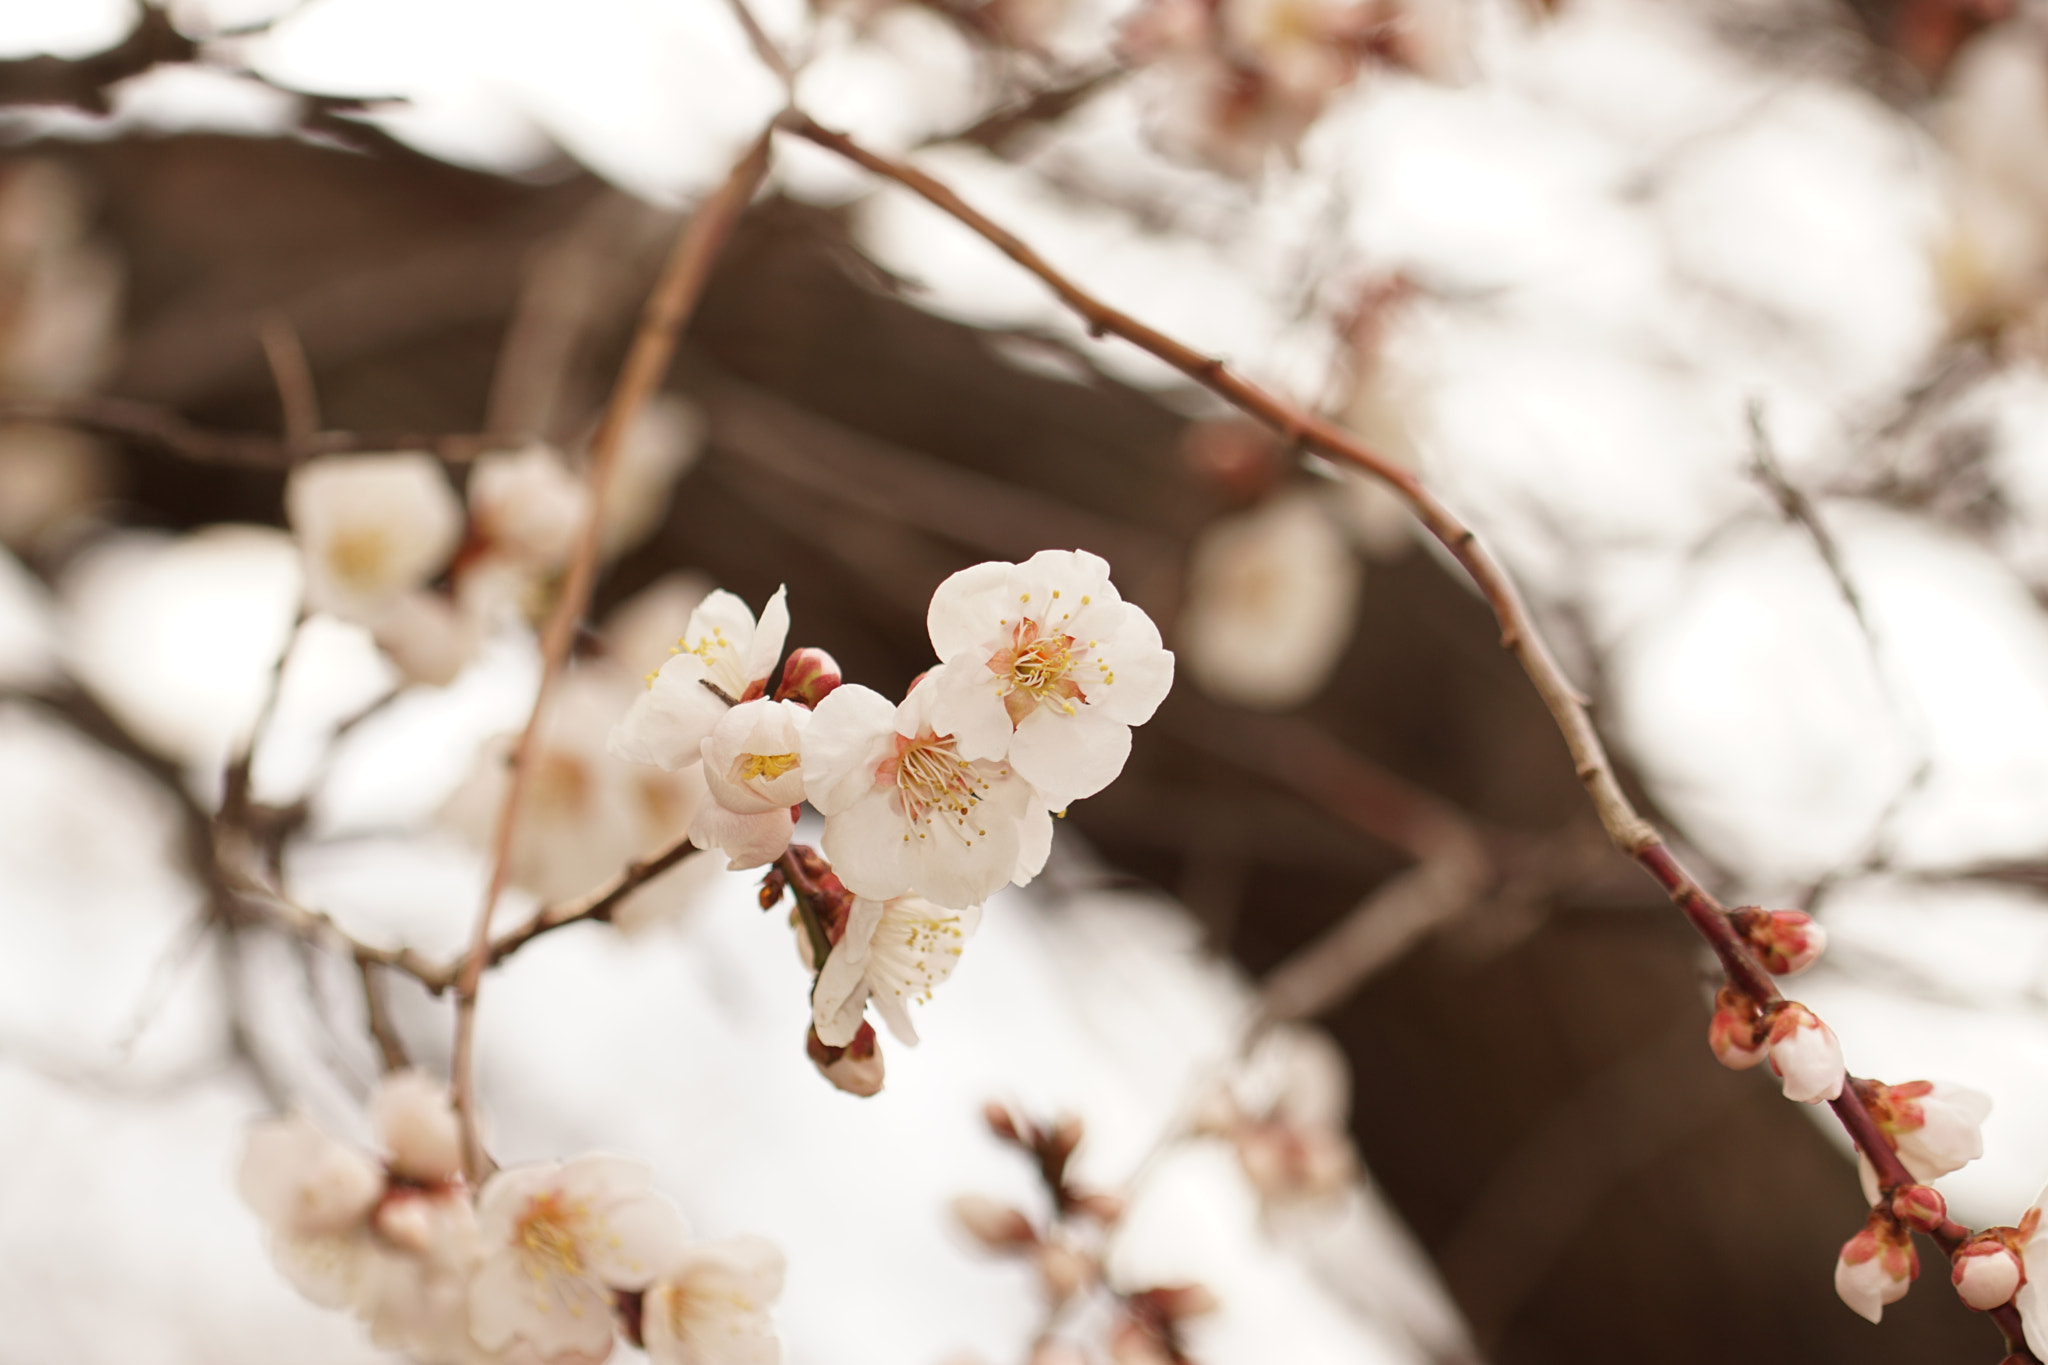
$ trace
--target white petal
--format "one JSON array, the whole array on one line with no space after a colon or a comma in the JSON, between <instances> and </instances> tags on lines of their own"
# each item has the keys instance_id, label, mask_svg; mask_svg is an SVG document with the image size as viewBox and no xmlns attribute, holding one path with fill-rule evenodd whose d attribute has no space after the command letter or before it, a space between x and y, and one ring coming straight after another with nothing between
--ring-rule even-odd
<instances>
[{"instance_id":1,"label":"white petal","mask_svg":"<svg viewBox=\"0 0 2048 1365\"><path fill-rule=\"evenodd\" d=\"M786 599L786 587L780 586L764 606L743 661L742 671L749 684L766 680L781 657L790 622Z\"/></svg>"},{"instance_id":2,"label":"white petal","mask_svg":"<svg viewBox=\"0 0 2048 1365\"><path fill-rule=\"evenodd\" d=\"M857 895L884 900L906 893L911 887L911 844L930 842L912 839L894 788L873 787L863 796L827 818L820 844L844 885Z\"/></svg>"},{"instance_id":3,"label":"white petal","mask_svg":"<svg viewBox=\"0 0 2048 1365\"><path fill-rule=\"evenodd\" d=\"M1010 881L1019 861L1021 809L1005 809L999 802L1002 787L1024 787L1014 778L996 784L989 797L976 808L977 823L964 838L948 820L930 820L923 828L927 837L913 839L904 846L911 870L909 889L945 908L958 909L981 903Z\"/></svg>"},{"instance_id":4,"label":"white petal","mask_svg":"<svg viewBox=\"0 0 2048 1365\"><path fill-rule=\"evenodd\" d=\"M728 856L728 870L739 871L764 866L779 857L788 848L795 826L788 808L773 808L763 813L734 813L713 800L700 809L690 831L691 842L700 849L717 849Z\"/></svg>"},{"instance_id":5,"label":"white petal","mask_svg":"<svg viewBox=\"0 0 2048 1365\"><path fill-rule=\"evenodd\" d=\"M1004 606L1010 574L1016 566L1000 561L980 563L949 576L935 592L928 609L927 629L935 654L943 662L949 662L957 655L984 646L1002 631L997 618L1010 614Z\"/></svg>"},{"instance_id":6,"label":"white petal","mask_svg":"<svg viewBox=\"0 0 2048 1365\"><path fill-rule=\"evenodd\" d=\"M1131 749L1130 726L1097 716L1092 707L1083 707L1072 715L1044 706L1026 717L1017 729L1010 748L1010 762L1019 775L1040 791L1054 805L1064 807L1069 801L1097 794L1121 773Z\"/></svg>"},{"instance_id":7,"label":"white petal","mask_svg":"<svg viewBox=\"0 0 2048 1365\"><path fill-rule=\"evenodd\" d=\"M703 684L709 675L705 661L693 654L674 655L663 667L612 732L609 748L618 757L674 771L700 761L702 743L729 708Z\"/></svg>"},{"instance_id":8,"label":"white petal","mask_svg":"<svg viewBox=\"0 0 2048 1365\"><path fill-rule=\"evenodd\" d=\"M856 895L845 933L829 954L813 990L814 1026L821 1042L833 1047L845 1047L857 1032L868 993L866 974L870 944L883 916L886 902Z\"/></svg>"},{"instance_id":9,"label":"white petal","mask_svg":"<svg viewBox=\"0 0 2048 1365\"><path fill-rule=\"evenodd\" d=\"M929 717L934 734L954 736L958 754L969 759L1002 760L1009 752L1013 728L1003 697L1004 681L988 667L986 657L978 651L965 652L927 676L932 689Z\"/></svg>"},{"instance_id":10,"label":"white petal","mask_svg":"<svg viewBox=\"0 0 2048 1365\"><path fill-rule=\"evenodd\" d=\"M1137 606L1120 604L1122 616L1113 635L1103 640L1102 664L1115 681L1098 683L1087 689L1088 704L1106 717L1134 726L1148 721L1170 690L1174 679L1175 655L1163 648L1156 624Z\"/></svg>"},{"instance_id":11,"label":"white petal","mask_svg":"<svg viewBox=\"0 0 2048 1365\"><path fill-rule=\"evenodd\" d=\"M1054 830L1053 816L1042 802L1035 802L1019 822L1019 844L1017 864L1012 876L1013 883L1021 887L1033 880L1043 868L1049 856Z\"/></svg>"},{"instance_id":12,"label":"white petal","mask_svg":"<svg viewBox=\"0 0 2048 1365\"><path fill-rule=\"evenodd\" d=\"M875 783L875 769L894 748L896 707L870 688L847 683L834 690L816 708L804 732L801 752L806 796L827 817L833 816L867 794Z\"/></svg>"}]
</instances>

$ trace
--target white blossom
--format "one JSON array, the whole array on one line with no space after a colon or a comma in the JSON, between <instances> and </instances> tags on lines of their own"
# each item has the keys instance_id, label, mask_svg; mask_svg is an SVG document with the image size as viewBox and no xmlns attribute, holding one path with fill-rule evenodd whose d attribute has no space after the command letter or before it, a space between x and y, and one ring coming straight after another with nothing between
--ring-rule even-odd
<instances>
[{"instance_id":1,"label":"white blossom","mask_svg":"<svg viewBox=\"0 0 2048 1365\"><path fill-rule=\"evenodd\" d=\"M1198 685L1222 700L1257 709L1284 710L1305 702L1326 684L1351 636L1363 570L1342 533L1314 497L1285 493L1252 510L1218 520L1204 531L1193 549L1187 595L1176 638Z\"/></svg>"},{"instance_id":2,"label":"white blossom","mask_svg":"<svg viewBox=\"0 0 2048 1365\"><path fill-rule=\"evenodd\" d=\"M587 488L553 448L537 441L516 452L493 451L478 458L471 470L467 490L473 531L495 552L532 569L553 569L568 563L589 502Z\"/></svg>"},{"instance_id":3,"label":"white blossom","mask_svg":"<svg viewBox=\"0 0 2048 1365\"><path fill-rule=\"evenodd\" d=\"M595 1154L565 1164L542 1164L501 1170L484 1185L478 1202L478 1226L484 1254L470 1285L471 1333L477 1343L494 1352L520 1338L545 1357L569 1351L603 1355L613 1336L612 1292L645 1289L676 1261L684 1246L682 1219L672 1204L651 1190L652 1173L637 1163Z\"/></svg>"},{"instance_id":4,"label":"white blossom","mask_svg":"<svg viewBox=\"0 0 2048 1365\"><path fill-rule=\"evenodd\" d=\"M1834 1284L1840 1299L1856 1313L1874 1323L1881 1321L1883 1307L1904 1297L1918 1271L1917 1255L1903 1233L1872 1224L1843 1246L1835 1269Z\"/></svg>"},{"instance_id":5,"label":"white blossom","mask_svg":"<svg viewBox=\"0 0 2048 1365\"><path fill-rule=\"evenodd\" d=\"M828 957L813 992L814 1026L821 1041L836 1048L848 1045L859 1028L867 1002L872 999L894 1037L912 1047L919 1039L906 1008L910 1000L929 1000L931 990L951 975L968 937L979 927L980 906L950 911L917 896L905 896L883 901L856 896L844 933Z\"/></svg>"},{"instance_id":6,"label":"white blossom","mask_svg":"<svg viewBox=\"0 0 2048 1365\"><path fill-rule=\"evenodd\" d=\"M1830 1102L1839 1097L1847 1076L1840 1043L1831 1029L1804 1007L1792 1002L1781 1009L1772 1023L1769 1038L1770 1062L1781 1078L1787 1098L1808 1103Z\"/></svg>"},{"instance_id":7,"label":"white blossom","mask_svg":"<svg viewBox=\"0 0 2048 1365\"><path fill-rule=\"evenodd\" d=\"M759 622L738 596L722 590L709 593L691 614L688 627L666 663L647 679L649 684L611 734L611 750L620 757L673 771L701 761L703 743L732 704L760 697L780 656L789 624L785 590L779 588L764 607Z\"/></svg>"},{"instance_id":8,"label":"white blossom","mask_svg":"<svg viewBox=\"0 0 2048 1365\"><path fill-rule=\"evenodd\" d=\"M819 704L804 735L803 764L807 797L827 818L821 844L842 882L857 895L881 901L916 893L952 910L981 903L1008 881L1026 881L1042 867L1051 842L1050 814L1042 797L1006 763L964 758L951 735L935 733L928 714L942 668L920 680L900 706L859 685L841 685Z\"/></svg>"},{"instance_id":9,"label":"white blossom","mask_svg":"<svg viewBox=\"0 0 2048 1365\"><path fill-rule=\"evenodd\" d=\"M238 1191L267 1227L289 1237L312 1237L345 1231L361 1225L384 1191L385 1177L374 1161L349 1146L330 1137L305 1116L296 1114L257 1123L250 1132L238 1178Z\"/></svg>"},{"instance_id":10,"label":"white blossom","mask_svg":"<svg viewBox=\"0 0 2048 1365\"><path fill-rule=\"evenodd\" d=\"M1901 1162L1915 1180L1924 1183L1949 1174L1983 1155L1982 1124L1993 1104L1989 1096L1973 1089L1946 1082L1917 1081L1898 1085L1864 1082L1867 1104L1881 1129L1891 1138ZM1879 1182L1867 1159L1859 1155L1859 1170L1867 1197L1875 1201Z\"/></svg>"},{"instance_id":11,"label":"white blossom","mask_svg":"<svg viewBox=\"0 0 2048 1365\"><path fill-rule=\"evenodd\" d=\"M1119 774L1130 751L1130 727L1150 719L1172 684L1173 661L1149 615L1118 597L1104 559L1085 551L1046 550L1022 564L987 562L951 575L936 591L929 607L927 627L936 654L948 666L935 674L931 718L934 730L954 736L960 755L975 759L1006 760L1056 807L1100 791Z\"/></svg>"},{"instance_id":12,"label":"white blossom","mask_svg":"<svg viewBox=\"0 0 2048 1365\"><path fill-rule=\"evenodd\" d=\"M370 1115L393 1172L415 1182L434 1183L452 1180L461 1172L460 1127L446 1086L422 1073L408 1070L385 1076L371 1102Z\"/></svg>"},{"instance_id":13,"label":"white blossom","mask_svg":"<svg viewBox=\"0 0 2048 1365\"><path fill-rule=\"evenodd\" d=\"M777 1365L782 1353L768 1311L783 1289L784 1259L777 1247L755 1236L691 1245L655 1285L648 1290L643 1303L642 1332L649 1358L658 1365Z\"/></svg>"},{"instance_id":14,"label":"white blossom","mask_svg":"<svg viewBox=\"0 0 2048 1365\"><path fill-rule=\"evenodd\" d=\"M1994 1240L1985 1239L1965 1246L1957 1255L1952 1266L1952 1282L1962 1300L1973 1309L1987 1311L2000 1307L2013 1299L2024 1277L2021 1261L2008 1247Z\"/></svg>"},{"instance_id":15,"label":"white blossom","mask_svg":"<svg viewBox=\"0 0 2048 1365\"><path fill-rule=\"evenodd\" d=\"M305 565L305 594L308 605L373 627L392 601L430 581L446 564L463 533L462 509L438 462L422 452L319 457L295 467L284 490L287 519L300 543Z\"/></svg>"},{"instance_id":16,"label":"white blossom","mask_svg":"<svg viewBox=\"0 0 2048 1365\"><path fill-rule=\"evenodd\" d=\"M701 848L725 851L733 871L762 866L779 856L789 843L793 827L792 808L804 800L800 739L812 713L795 702L758 698L732 708L719 720L702 744L701 774L709 799L701 804L691 830L692 841Z\"/></svg>"}]
</instances>

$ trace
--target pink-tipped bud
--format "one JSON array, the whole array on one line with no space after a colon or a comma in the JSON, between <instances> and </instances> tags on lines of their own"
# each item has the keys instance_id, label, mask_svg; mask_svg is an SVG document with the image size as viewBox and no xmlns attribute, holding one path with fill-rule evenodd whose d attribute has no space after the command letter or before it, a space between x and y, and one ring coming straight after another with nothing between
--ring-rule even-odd
<instances>
[{"instance_id":1,"label":"pink-tipped bud","mask_svg":"<svg viewBox=\"0 0 2048 1365\"><path fill-rule=\"evenodd\" d=\"M1826 932L1805 912L1786 910L1765 912L1754 907L1743 907L1730 912L1735 926L1766 969L1774 974L1784 976L1796 975L1814 964L1826 947Z\"/></svg>"},{"instance_id":2,"label":"pink-tipped bud","mask_svg":"<svg viewBox=\"0 0 2048 1365\"><path fill-rule=\"evenodd\" d=\"M1990 1311L2010 1302L2026 1278L2021 1258L1998 1235L1985 1235L1968 1242L1956 1252L1952 1267L1952 1281L1960 1298L1970 1307L1979 1311Z\"/></svg>"},{"instance_id":3,"label":"pink-tipped bud","mask_svg":"<svg viewBox=\"0 0 2048 1365\"><path fill-rule=\"evenodd\" d=\"M1083 1252L1062 1242L1040 1243L1036 1251L1036 1263L1048 1297L1055 1304L1063 1303L1095 1280L1098 1274L1098 1267L1094 1260Z\"/></svg>"},{"instance_id":4,"label":"pink-tipped bud","mask_svg":"<svg viewBox=\"0 0 2048 1365\"><path fill-rule=\"evenodd\" d=\"M1806 1103L1832 1102L1839 1096L1846 1080L1846 1067L1838 1038L1818 1017L1797 1002L1784 1002L1771 1020L1768 1044L1772 1067L1782 1080L1787 1098Z\"/></svg>"},{"instance_id":5,"label":"pink-tipped bud","mask_svg":"<svg viewBox=\"0 0 2048 1365\"><path fill-rule=\"evenodd\" d=\"M959 1225L987 1249L993 1251L1006 1251L1036 1245L1038 1238L1028 1219L1018 1210L986 1196L975 1194L962 1194L952 1201L952 1212Z\"/></svg>"},{"instance_id":6,"label":"pink-tipped bud","mask_svg":"<svg viewBox=\"0 0 2048 1365\"><path fill-rule=\"evenodd\" d=\"M820 1073L838 1089L862 1097L872 1097L884 1087L884 1062L877 1038L871 1025L863 1022L850 1043L844 1047L831 1047L822 1043L814 1029L807 1033L806 1052Z\"/></svg>"},{"instance_id":7,"label":"pink-tipped bud","mask_svg":"<svg viewBox=\"0 0 2048 1365\"><path fill-rule=\"evenodd\" d=\"M989 1129L999 1140L1020 1144L1022 1140L1017 1122L1008 1109L999 1103L991 1101L985 1104L982 1111L984 1120Z\"/></svg>"},{"instance_id":8,"label":"pink-tipped bud","mask_svg":"<svg viewBox=\"0 0 2048 1365\"><path fill-rule=\"evenodd\" d=\"M1923 1232L1933 1232L1949 1220L1944 1196L1929 1186L1915 1184L1902 1187L1894 1192L1891 1203L1892 1213L1908 1226Z\"/></svg>"},{"instance_id":9,"label":"pink-tipped bud","mask_svg":"<svg viewBox=\"0 0 2048 1365\"><path fill-rule=\"evenodd\" d=\"M1944 1082L1915 1081L1893 1086L1874 1081L1859 1081L1857 1088L1874 1120L1893 1144L1903 1164L1918 1181L1932 1180L1958 1169L1983 1154L1982 1124L1991 1109L1991 1098L1976 1090Z\"/></svg>"},{"instance_id":10,"label":"pink-tipped bud","mask_svg":"<svg viewBox=\"0 0 2048 1365\"><path fill-rule=\"evenodd\" d=\"M1843 1302L1859 1315L1874 1323L1881 1321L1883 1307L1903 1297L1919 1271L1917 1255L1904 1228L1880 1212L1873 1212L1864 1229L1843 1246L1835 1270L1835 1287Z\"/></svg>"},{"instance_id":11,"label":"pink-tipped bud","mask_svg":"<svg viewBox=\"0 0 2048 1365\"><path fill-rule=\"evenodd\" d=\"M1754 1002L1730 988L1724 987L1717 995L1715 1011L1710 1021L1709 1044L1717 1060L1727 1068L1739 1070L1752 1068L1764 1060L1767 1050Z\"/></svg>"},{"instance_id":12,"label":"pink-tipped bud","mask_svg":"<svg viewBox=\"0 0 2048 1365\"><path fill-rule=\"evenodd\" d=\"M772 699L779 701L793 701L812 709L842 683L840 667L829 653L814 647L803 647L791 652L784 664L780 680Z\"/></svg>"},{"instance_id":13,"label":"pink-tipped bud","mask_svg":"<svg viewBox=\"0 0 2048 1365\"><path fill-rule=\"evenodd\" d=\"M1220 1306L1217 1296L1205 1286L1197 1284L1156 1287L1143 1291L1135 1297L1144 1301L1147 1311L1170 1323L1212 1313Z\"/></svg>"}]
</instances>

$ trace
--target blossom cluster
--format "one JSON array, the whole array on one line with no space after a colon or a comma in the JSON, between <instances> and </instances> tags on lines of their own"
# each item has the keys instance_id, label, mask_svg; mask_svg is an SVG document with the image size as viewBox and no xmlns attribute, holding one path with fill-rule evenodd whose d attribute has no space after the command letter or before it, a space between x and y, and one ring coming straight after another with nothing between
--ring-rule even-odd
<instances>
[{"instance_id":1,"label":"blossom cluster","mask_svg":"<svg viewBox=\"0 0 2048 1365\"><path fill-rule=\"evenodd\" d=\"M960 571L939 584L926 623L938 664L918 677L900 702L842 678L831 656L809 647L782 656L790 618L781 589L755 614L731 592L712 592L611 735L614 754L678 775L696 804L688 835L699 848L719 850L735 871L784 861L800 807L806 802L823 815L822 858L782 869L814 927L799 943L818 978L813 996L814 1059L832 1076L849 1050L873 1056L863 1014L870 1000L899 1040L916 1043L905 1006L948 976L987 899L1005 885L1029 883L1049 856L1054 813L1101 790L1121 772L1130 752L1132 727L1149 720L1173 682L1173 659L1147 613L1119 597L1104 560L1086 551L1045 550L1022 564L989 561ZM855 1090L879 1085L879 1061L844 1072Z\"/></svg>"},{"instance_id":2,"label":"blossom cluster","mask_svg":"<svg viewBox=\"0 0 2048 1365\"><path fill-rule=\"evenodd\" d=\"M239 1175L240 1192L263 1224L273 1261L302 1293L323 1306L352 1310L379 1346L404 1351L423 1365L594 1365L608 1357L622 1332L660 1365L775 1365L780 1352L767 1309L780 1292L783 1259L771 1245L754 1238L691 1244L675 1207L653 1191L651 1173L634 1162L602 1155L500 1170L473 1191L462 1176L460 1129L443 1087L417 1072L387 1076L370 1109L383 1154L376 1158L329 1136L301 1114L261 1122L252 1130Z\"/></svg>"}]
</instances>

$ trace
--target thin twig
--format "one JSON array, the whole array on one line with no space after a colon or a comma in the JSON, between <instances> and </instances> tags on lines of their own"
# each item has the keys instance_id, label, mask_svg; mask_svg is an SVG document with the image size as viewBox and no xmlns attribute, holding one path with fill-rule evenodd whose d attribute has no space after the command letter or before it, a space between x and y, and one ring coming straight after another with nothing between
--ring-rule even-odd
<instances>
[{"instance_id":1,"label":"thin twig","mask_svg":"<svg viewBox=\"0 0 2048 1365\"><path fill-rule=\"evenodd\" d=\"M403 1042L389 1016L388 1006L378 964L358 953L354 960L360 979L365 1009L367 1027L378 1048L382 1069L387 1073L406 1070L411 1064Z\"/></svg>"},{"instance_id":2,"label":"thin twig","mask_svg":"<svg viewBox=\"0 0 2048 1365\"><path fill-rule=\"evenodd\" d=\"M685 227L648 303L603 419L592 442L586 477L590 501L571 563L542 634L543 667L530 717L516 744L492 848L490 879L476 921L471 947L458 976L452 1087L456 1110L463 1129L465 1167L472 1180L482 1179L489 1166L476 1134L473 1059L477 992L488 957L492 914L507 881L516 824L551 683L564 664L591 595L608 491L626 432L667 371L680 330L700 298L717 255L767 173L771 137L765 132L746 152Z\"/></svg>"},{"instance_id":3,"label":"thin twig","mask_svg":"<svg viewBox=\"0 0 2048 1365\"><path fill-rule=\"evenodd\" d=\"M1111 307L1062 274L1021 239L969 205L943 183L908 164L882 156L792 108L778 123L783 130L829 150L915 193L979 235L1048 286L1085 324L1091 336L1115 335L1145 350L1266 425L1292 444L1361 469L1388 485L1455 559L1487 601L1501 629L1503 646L1513 654L1552 716L1609 839L1655 878L1716 954L1734 985L1762 1004L1782 999L1771 976L1757 962L1714 897L1673 857L1654 828L1632 807L1593 724L1584 698L1565 674L1537 627L1512 579L1469 527L1410 471L1387 459L1344 430L1269 393L1224 364ZM1851 1085L1830 1106L1859 1148L1870 1159L1885 1190L1915 1182ZM1993 1313L2013 1352L2031 1360L2011 1305ZM1956 1247L1952 1234L1937 1233L1934 1240L1952 1254Z\"/></svg>"},{"instance_id":4,"label":"thin twig","mask_svg":"<svg viewBox=\"0 0 2048 1365\"><path fill-rule=\"evenodd\" d=\"M320 428L317 394L309 361L297 329L282 311L269 310L258 317L256 330L279 397L284 435L289 446L300 447L312 439Z\"/></svg>"},{"instance_id":5,"label":"thin twig","mask_svg":"<svg viewBox=\"0 0 2048 1365\"><path fill-rule=\"evenodd\" d=\"M13 398L0 400L0 424L33 423L67 426L102 435L126 439L196 463L258 468L284 468L312 456L363 451L424 450L451 464L466 463L492 450L516 449L522 442L518 436L498 433L423 433L403 431L317 431L297 441L261 433L225 431L197 426L168 407L118 397L90 396L77 398Z\"/></svg>"}]
</instances>

